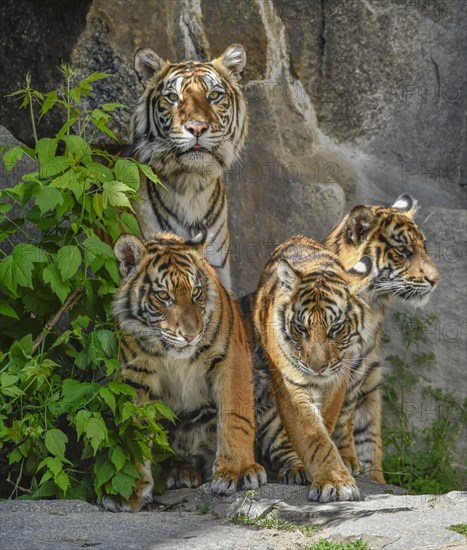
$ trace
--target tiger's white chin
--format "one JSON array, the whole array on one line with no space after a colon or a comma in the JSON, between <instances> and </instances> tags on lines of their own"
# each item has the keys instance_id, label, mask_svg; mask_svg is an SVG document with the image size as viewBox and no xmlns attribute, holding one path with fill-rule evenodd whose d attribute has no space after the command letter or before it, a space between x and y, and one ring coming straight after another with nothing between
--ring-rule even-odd
<instances>
[{"instance_id":1,"label":"tiger's white chin","mask_svg":"<svg viewBox=\"0 0 467 550\"><path fill-rule=\"evenodd\" d=\"M184 168L187 172L196 173L206 178L214 179L222 176L223 172L223 168L215 157L205 149L197 151L195 150L190 150L178 157L178 162L180 166Z\"/></svg>"}]
</instances>

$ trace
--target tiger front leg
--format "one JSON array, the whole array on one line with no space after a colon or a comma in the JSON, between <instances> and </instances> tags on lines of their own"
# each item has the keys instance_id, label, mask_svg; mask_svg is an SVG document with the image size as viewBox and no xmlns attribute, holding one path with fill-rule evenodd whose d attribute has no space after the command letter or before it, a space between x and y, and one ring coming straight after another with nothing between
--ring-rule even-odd
<instances>
[{"instance_id":1,"label":"tiger front leg","mask_svg":"<svg viewBox=\"0 0 467 550\"><path fill-rule=\"evenodd\" d=\"M332 435L332 439L336 445L343 461L349 472L354 475L359 472L359 464L355 447L353 435L353 421L352 414L354 409L353 405L345 400L348 385L345 381L330 390L323 403L322 414L323 419L327 432Z\"/></svg>"},{"instance_id":2,"label":"tiger front leg","mask_svg":"<svg viewBox=\"0 0 467 550\"><path fill-rule=\"evenodd\" d=\"M354 475L360 473L360 467L356 450L353 433L354 425L352 415L348 414L339 419L337 423L334 431L332 434L332 438L338 449L341 457L349 472Z\"/></svg>"},{"instance_id":3,"label":"tiger front leg","mask_svg":"<svg viewBox=\"0 0 467 550\"><path fill-rule=\"evenodd\" d=\"M230 494L239 489L255 489L267 482L266 473L263 467L254 460L254 420L252 374L249 353L245 350L237 351L234 358L224 361L216 367L215 379L213 384L218 404L217 437L217 451L213 471L211 487L212 492L220 494Z\"/></svg>"},{"instance_id":4,"label":"tiger front leg","mask_svg":"<svg viewBox=\"0 0 467 550\"><path fill-rule=\"evenodd\" d=\"M318 409L311 406L309 395L298 391L296 387L287 387L287 382L283 381L275 387L282 388L277 392L277 396L281 415L294 447L305 465L306 470L312 481L308 497L312 501L326 502L335 501L351 501L361 499L355 480L349 473L327 431Z\"/></svg>"},{"instance_id":5,"label":"tiger front leg","mask_svg":"<svg viewBox=\"0 0 467 550\"><path fill-rule=\"evenodd\" d=\"M353 432L357 454L361 465L363 474L380 483L385 483L382 461L381 413L381 391L379 387L379 380L373 380L370 376L362 390L363 396L356 408L354 415L354 421Z\"/></svg>"}]
</instances>

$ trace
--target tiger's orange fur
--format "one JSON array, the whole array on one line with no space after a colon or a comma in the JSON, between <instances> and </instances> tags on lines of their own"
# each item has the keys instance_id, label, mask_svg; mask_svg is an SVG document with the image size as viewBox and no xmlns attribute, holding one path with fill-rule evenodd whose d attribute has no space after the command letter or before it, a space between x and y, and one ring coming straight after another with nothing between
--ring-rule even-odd
<instances>
[{"instance_id":1,"label":"tiger's orange fur","mask_svg":"<svg viewBox=\"0 0 467 550\"><path fill-rule=\"evenodd\" d=\"M195 487L204 481L212 479L211 489L220 494L230 493L239 488L256 488L267 480L264 470L254 459L254 418L251 356L245 330L236 306L220 282L215 271L203 257L203 246L183 239L173 234L158 233L151 240L143 242L129 235L122 236L115 245L115 251L123 281L114 299L114 314L123 336L121 347L122 373L125 380L138 388L139 398L157 399L169 406L178 417L177 423L169 432L171 445L178 457L178 463L170 472L167 482L168 488ZM104 508L115 511L136 511L150 501L153 484L149 461L139 466L142 476L131 499L126 501L108 495L103 502Z\"/></svg>"}]
</instances>

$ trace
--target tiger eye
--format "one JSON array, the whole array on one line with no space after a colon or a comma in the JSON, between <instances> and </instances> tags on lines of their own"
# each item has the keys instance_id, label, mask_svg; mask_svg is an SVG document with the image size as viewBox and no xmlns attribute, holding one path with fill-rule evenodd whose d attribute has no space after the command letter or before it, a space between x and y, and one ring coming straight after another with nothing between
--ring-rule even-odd
<instances>
[{"instance_id":1,"label":"tiger eye","mask_svg":"<svg viewBox=\"0 0 467 550\"><path fill-rule=\"evenodd\" d=\"M172 92L168 94L165 97L169 102L174 103L178 102L179 98L178 94Z\"/></svg>"},{"instance_id":2,"label":"tiger eye","mask_svg":"<svg viewBox=\"0 0 467 550\"><path fill-rule=\"evenodd\" d=\"M161 301L165 302L169 300L169 294L165 291L159 291L155 292L156 297Z\"/></svg>"},{"instance_id":3,"label":"tiger eye","mask_svg":"<svg viewBox=\"0 0 467 550\"><path fill-rule=\"evenodd\" d=\"M192 297L195 301L196 300L201 296L202 292L202 288L199 286L198 286L194 288L192 292Z\"/></svg>"},{"instance_id":4,"label":"tiger eye","mask_svg":"<svg viewBox=\"0 0 467 550\"><path fill-rule=\"evenodd\" d=\"M208 99L214 101L220 98L222 94L222 93L218 91L213 91L209 94Z\"/></svg>"}]
</instances>

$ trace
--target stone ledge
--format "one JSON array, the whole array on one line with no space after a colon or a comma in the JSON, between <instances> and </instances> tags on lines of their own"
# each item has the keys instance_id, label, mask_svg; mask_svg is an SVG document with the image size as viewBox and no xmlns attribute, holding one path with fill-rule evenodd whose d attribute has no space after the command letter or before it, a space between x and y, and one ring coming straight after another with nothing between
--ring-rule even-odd
<instances>
[{"instance_id":1,"label":"stone ledge","mask_svg":"<svg viewBox=\"0 0 467 550\"><path fill-rule=\"evenodd\" d=\"M209 483L195 490L185 489L170 491L158 497L149 509L137 514L114 514L102 512L98 506L78 501L9 501L0 503L0 542L2 547L11 550L74 549L92 546L113 550L144 549L171 550L189 548L195 550L228 549L271 550L304 549L321 538L329 538L335 541L364 539L373 550L405 550L445 548L466 549L466 537L448 529L450 525L467 522L467 492L456 491L443 495L405 495L400 488L359 480L358 484L364 500L357 502L343 502L324 504L311 503L306 500L307 488L269 484L259 489L251 499L242 492L226 497L209 494ZM233 524L229 519L239 512L247 514L252 518L270 516L296 524L296 529L288 531ZM309 535L303 529L304 525L314 527Z\"/></svg>"}]
</instances>

